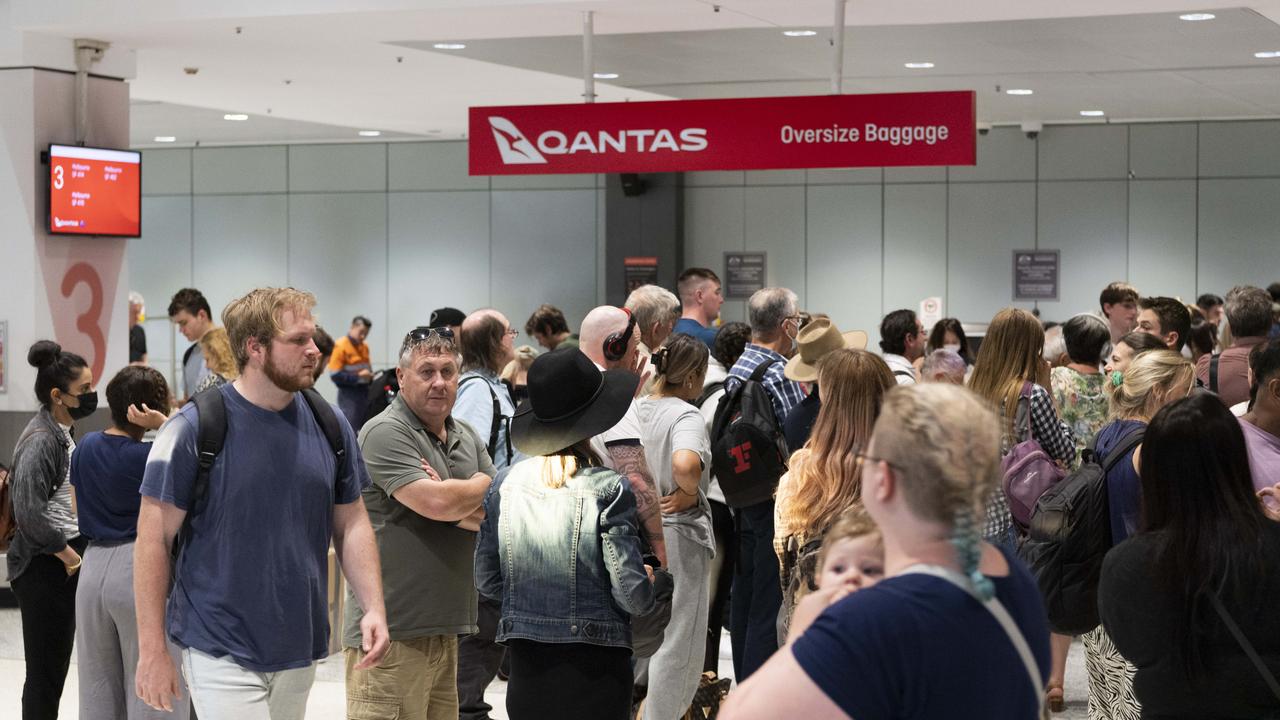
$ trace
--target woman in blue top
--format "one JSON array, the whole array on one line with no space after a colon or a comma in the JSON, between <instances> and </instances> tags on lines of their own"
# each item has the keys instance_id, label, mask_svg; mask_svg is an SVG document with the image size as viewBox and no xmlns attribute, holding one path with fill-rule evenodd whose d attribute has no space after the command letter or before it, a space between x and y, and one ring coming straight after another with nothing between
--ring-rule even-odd
<instances>
[{"instance_id":1,"label":"woman in blue top","mask_svg":"<svg viewBox=\"0 0 1280 720\"><path fill-rule=\"evenodd\" d=\"M1137 355L1122 372L1114 371L1110 377L1110 422L1097 433L1095 449L1098 457L1105 457L1134 433L1144 431L1148 422L1166 404L1186 396L1194 385L1194 366L1179 354L1168 350L1150 350ZM1103 628L1099 627L1083 636L1090 687L1090 717L1112 720L1137 720L1141 712L1133 690L1134 667L1121 656ZM1107 477L1112 546L1118 544L1137 531L1141 512L1142 494L1138 471L1142 446L1140 442L1114 465Z\"/></svg>"},{"instance_id":2,"label":"woman in blue top","mask_svg":"<svg viewBox=\"0 0 1280 720\"><path fill-rule=\"evenodd\" d=\"M528 373L529 400L518 409L511 428L513 444L529 457L498 476L484 500L485 518L479 532L475 558L475 583L481 595L502 603L497 640L508 645L510 661L507 709L512 720L555 718L622 720L629 717L633 679L631 664L631 616L648 614L655 602L651 571L642 560L635 499L627 479L602 465L587 441L618 423L627 412L640 379L623 369L600 372L586 356L573 347L546 353L534 361Z\"/></svg>"},{"instance_id":3,"label":"woman in blue top","mask_svg":"<svg viewBox=\"0 0 1280 720\"><path fill-rule=\"evenodd\" d=\"M151 444L141 441L145 430L158 429L167 418L158 408L169 408L170 393L163 375L152 367L126 366L108 383L105 394L111 410L112 426L104 431L87 434L80 442L71 460L71 484L75 486L80 532L90 542L84 557L76 603L76 642L79 673L80 717L144 718L186 719L189 703L176 703L173 712L154 710L137 697L134 685L138 651L133 584L133 549L140 506L139 493Z\"/></svg>"},{"instance_id":4,"label":"woman in blue top","mask_svg":"<svg viewBox=\"0 0 1280 720\"><path fill-rule=\"evenodd\" d=\"M861 501L882 532L885 552L885 580L849 595L843 587L819 589L800 602L793 620L793 640L731 695L721 717L727 720L827 718L1033 718L1042 706L1050 664L1049 633L1038 587L1013 554L980 540L980 517L984 501L999 477L1000 422L986 404L968 390L944 383L896 387L888 393L862 461Z\"/></svg>"}]
</instances>

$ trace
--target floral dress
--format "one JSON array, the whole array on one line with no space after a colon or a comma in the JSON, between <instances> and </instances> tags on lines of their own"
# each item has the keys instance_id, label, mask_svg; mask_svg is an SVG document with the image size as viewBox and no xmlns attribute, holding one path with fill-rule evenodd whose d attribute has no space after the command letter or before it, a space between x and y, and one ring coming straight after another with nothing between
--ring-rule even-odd
<instances>
[{"instance_id":1,"label":"floral dress","mask_svg":"<svg viewBox=\"0 0 1280 720\"><path fill-rule=\"evenodd\" d=\"M1083 374L1067 367L1057 367L1051 371L1051 390L1062 420L1069 425L1074 434L1076 451L1072 466L1078 465L1081 451L1088 445L1099 430L1106 424L1109 412L1108 397L1105 387L1105 374Z\"/></svg>"}]
</instances>

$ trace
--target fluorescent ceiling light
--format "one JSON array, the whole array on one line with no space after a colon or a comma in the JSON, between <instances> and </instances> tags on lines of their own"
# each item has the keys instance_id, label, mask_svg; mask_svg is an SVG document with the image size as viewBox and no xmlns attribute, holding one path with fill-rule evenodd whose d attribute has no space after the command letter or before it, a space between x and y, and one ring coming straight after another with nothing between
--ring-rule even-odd
<instances>
[{"instance_id":1,"label":"fluorescent ceiling light","mask_svg":"<svg viewBox=\"0 0 1280 720\"><path fill-rule=\"evenodd\" d=\"M432 44L435 49L448 50L458 50L465 49L466 45L462 43L442 43L444 42Z\"/></svg>"},{"instance_id":2,"label":"fluorescent ceiling light","mask_svg":"<svg viewBox=\"0 0 1280 720\"><path fill-rule=\"evenodd\" d=\"M1033 90L1029 89L1016 88L1012 89L1009 89L1004 92L1009 95L1024 96L1033 94Z\"/></svg>"},{"instance_id":3,"label":"fluorescent ceiling light","mask_svg":"<svg viewBox=\"0 0 1280 720\"><path fill-rule=\"evenodd\" d=\"M381 135L381 132L376 130L362 130L357 133L363 137L377 137Z\"/></svg>"},{"instance_id":4,"label":"fluorescent ceiling light","mask_svg":"<svg viewBox=\"0 0 1280 720\"><path fill-rule=\"evenodd\" d=\"M908 62L903 65L909 69L927 69L934 68L935 64L931 62Z\"/></svg>"},{"instance_id":5,"label":"fluorescent ceiling light","mask_svg":"<svg viewBox=\"0 0 1280 720\"><path fill-rule=\"evenodd\" d=\"M224 114L224 120L233 121L244 121L248 120L249 116L247 114L235 113Z\"/></svg>"},{"instance_id":6,"label":"fluorescent ceiling light","mask_svg":"<svg viewBox=\"0 0 1280 720\"><path fill-rule=\"evenodd\" d=\"M1179 16L1181 20L1194 22L1197 21L1204 21L1216 19L1216 15L1209 13L1189 13L1187 14L1183 14Z\"/></svg>"},{"instance_id":7,"label":"fluorescent ceiling light","mask_svg":"<svg viewBox=\"0 0 1280 720\"><path fill-rule=\"evenodd\" d=\"M176 136L157 136L153 138L155 142L164 143L171 143L176 141Z\"/></svg>"},{"instance_id":8,"label":"fluorescent ceiling light","mask_svg":"<svg viewBox=\"0 0 1280 720\"><path fill-rule=\"evenodd\" d=\"M1280 58L1280 51L1262 51L1254 53L1255 58L1263 59Z\"/></svg>"},{"instance_id":9,"label":"fluorescent ceiling light","mask_svg":"<svg viewBox=\"0 0 1280 720\"><path fill-rule=\"evenodd\" d=\"M619 73L602 72L598 72L592 74L595 79L607 80L610 79L616 79L619 77Z\"/></svg>"},{"instance_id":10,"label":"fluorescent ceiling light","mask_svg":"<svg viewBox=\"0 0 1280 720\"><path fill-rule=\"evenodd\" d=\"M1082 110L1079 114L1086 117L1100 117L1105 116L1105 111L1099 110Z\"/></svg>"},{"instance_id":11,"label":"fluorescent ceiling light","mask_svg":"<svg viewBox=\"0 0 1280 720\"><path fill-rule=\"evenodd\" d=\"M811 37L817 35L817 32L812 30L790 30L782 32L786 37Z\"/></svg>"}]
</instances>

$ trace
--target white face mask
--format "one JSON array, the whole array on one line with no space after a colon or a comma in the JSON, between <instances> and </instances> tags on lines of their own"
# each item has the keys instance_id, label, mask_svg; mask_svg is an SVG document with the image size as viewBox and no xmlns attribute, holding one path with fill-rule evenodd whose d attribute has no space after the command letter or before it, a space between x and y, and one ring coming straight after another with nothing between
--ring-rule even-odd
<instances>
[{"instance_id":1,"label":"white face mask","mask_svg":"<svg viewBox=\"0 0 1280 720\"><path fill-rule=\"evenodd\" d=\"M942 349L953 352L959 354L960 350L960 344L944 344Z\"/></svg>"}]
</instances>

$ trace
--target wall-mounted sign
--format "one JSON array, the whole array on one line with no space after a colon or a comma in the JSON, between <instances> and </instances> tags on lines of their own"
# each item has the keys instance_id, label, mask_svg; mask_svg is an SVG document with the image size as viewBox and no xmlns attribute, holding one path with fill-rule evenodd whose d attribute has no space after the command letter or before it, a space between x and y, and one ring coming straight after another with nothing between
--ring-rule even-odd
<instances>
[{"instance_id":1,"label":"wall-mounted sign","mask_svg":"<svg viewBox=\"0 0 1280 720\"><path fill-rule=\"evenodd\" d=\"M1055 301L1059 299L1060 254L1058 250L1014 250L1013 255L1013 299L1020 301L1037 301L1044 300Z\"/></svg>"},{"instance_id":2,"label":"wall-mounted sign","mask_svg":"<svg viewBox=\"0 0 1280 720\"><path fill-rule=\"evenodd\" d=\"M937 297L930 297L921 301L919 318L926 331L930 331L936 323L942 319L943 315L943 302L941 298Z\"/></svg>"},{"instance_id":3,"label":"wall-mounted sign","mask_svg":"<svg viewBox=\"0 0 1280 720\"><path fill-rule=\"evenodd\" d=\"M976 97L973 91L942 92L550 105L470 108L469 127L470 174L477 175L579 173L629 173L839 167L973 165L976 161Z\"/></svg>"},{"instance_id":4,"label":"wall-mounted sign","mask_svg":"<svg viewBox=\"0 0 1280 720\"><path fill-rule=\"evenodd\" d=\"M625 283L626 291L629 295L635 289L644 285L657 284L658 266L658 257L624 257L624 263Z\"/></svg>"},{"instance_id":5,"label":"wall-mounted sign","mask_svg":"<svg viewBox=\"0 0 1280 720\"><path fill-rule=\"evenodd\" d=\"M767 265L765 252L725 252L725 265L723 295L724 299L746 300L755 292L766 287L766 275Z\"/></svg>"}]
</instances>

